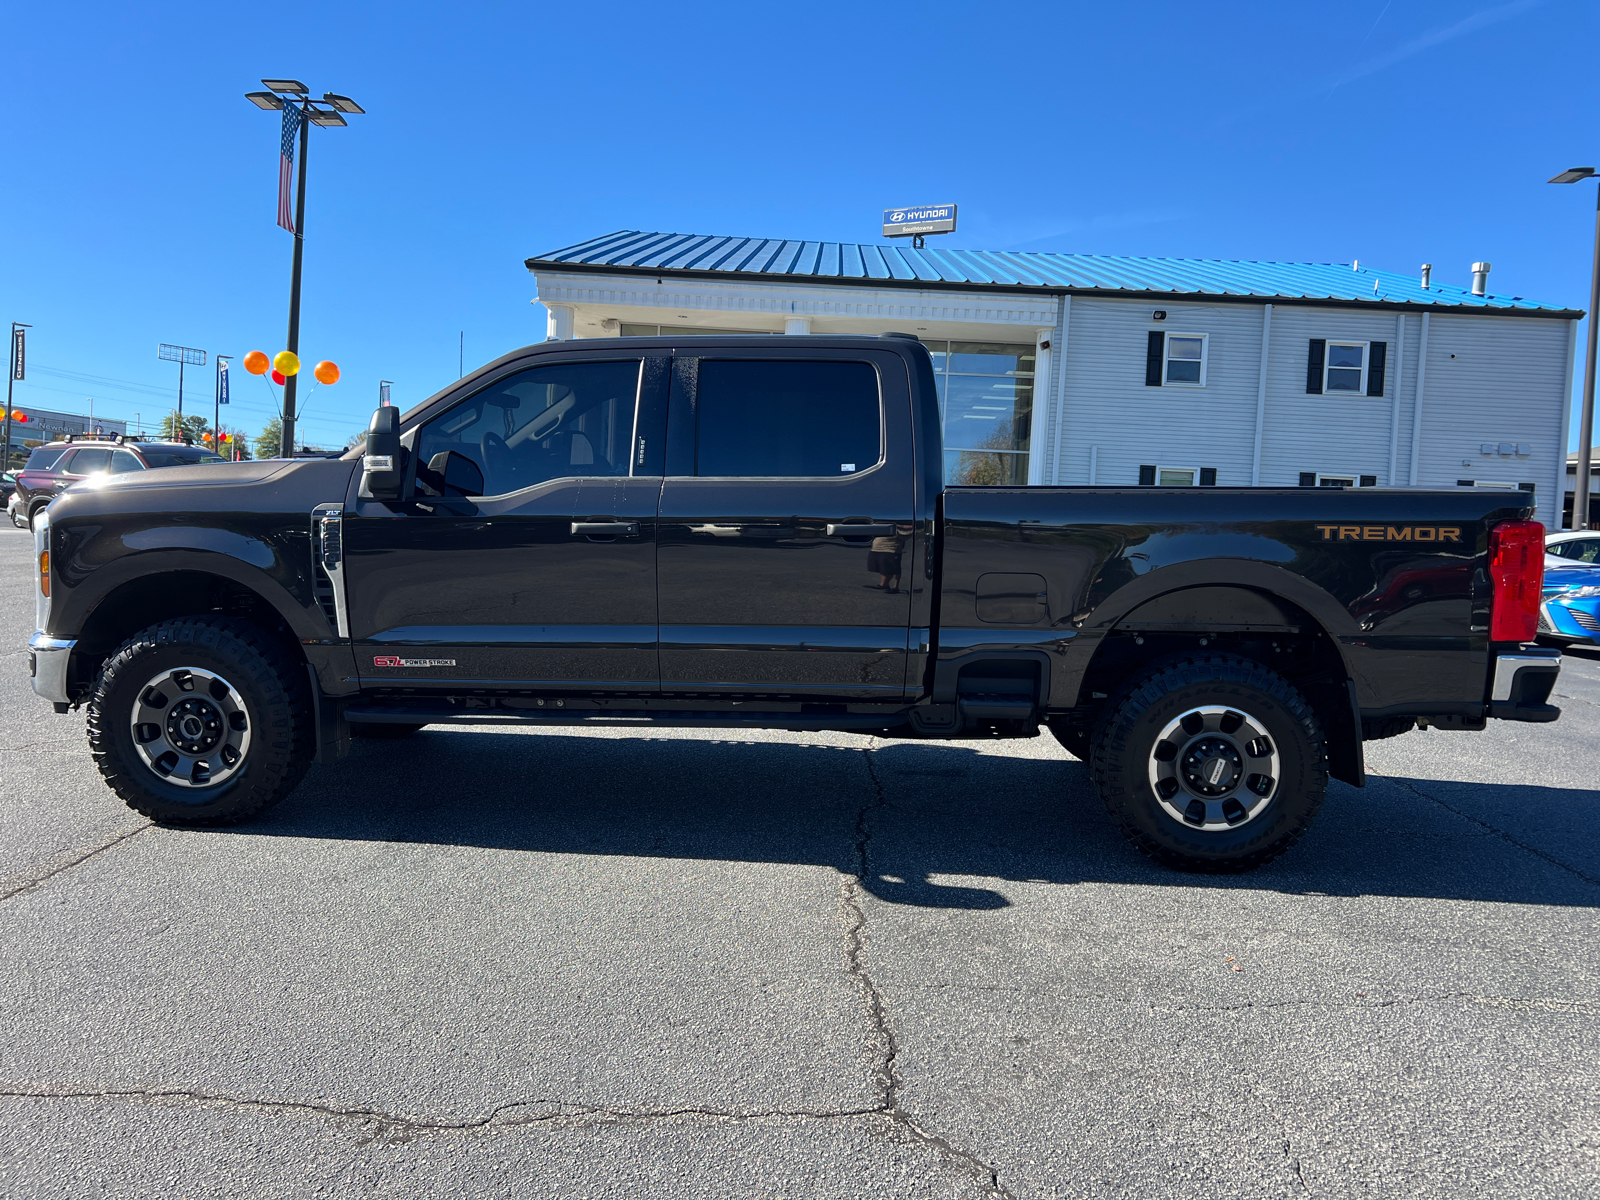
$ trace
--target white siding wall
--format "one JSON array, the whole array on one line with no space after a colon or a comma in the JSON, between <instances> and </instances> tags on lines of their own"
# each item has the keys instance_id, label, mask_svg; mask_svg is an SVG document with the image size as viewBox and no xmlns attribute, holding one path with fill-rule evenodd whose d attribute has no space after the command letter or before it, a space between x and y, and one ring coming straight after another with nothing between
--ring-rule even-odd
<instances>
[{"instance_id":1,"label":"white siding wall","mask_svg":"<svg viewBox=\"0 0 1600 1200\"><path fill-rule=\"evenodd\" d=\"M1275 306L1268 374L1267 410L1263 440L1261 484L1274 486L1295 485L1302 471L1337 472L1374 475L1382 485L1388 483L1397 355L1397 313L1280 305ZM1383 341L1388 344L1384 397L1306 393L1308 356L1312 339ZM1398 461L1400 482L1404 482L1409 461L1409 435L1416 360L1416 340L1421 318L1407 315L1404 371L1399 394L1402 444Z\"/></svg>"},{"instance_id":2,"label":"white siding wall","mask_svg":"<svg viewBox=\"0 0 1600 1200\"><path fill-rule=\"evenodd\" d=\"M1261 305L1118 300L1078 295L1073 297L1063 373L1063 432L1056 481L1067 485L1089 482L1090 445L1099 445L1097 482L1103 485L1135 485L1140 464L1180 467L1217 467L1219 486L1242 486L1250 483L1262 316ZM1209 334L1206 387L1145 386L1147 333L1151 331ZM1151 314L1158 306L1169 314L1164 322L1152 321Z\"/></svg>"},{"instance_id":3,"label":"white siding wall","mask_svg":"<svg viewBox=\"0 0 1600 1200\"><path fill-rule=\"evenodd\" d=\"M1566 378L1567 322L1521 318L1436 315L1431 322L1423 415L1423 448L1419 464L1419 487L1453 487L1459 478L1536 484L1540 519L1553 529L1559 524L1559 498L1552 494L1557 465L1566 458L1566 437L1561 425ZM1530 443L1532 455L1511 457L1481 454L1482 443Z\"/></svg>"},{"instance_id":4,"label":"white siding wall","mask_svg":"<svg viewBox=\"0 0 1600 1200\"><path fill-rule=\"evenodd\" d=\"M1140 464L1217 468L1219 486L1250 484L1263 306L1113 299L1076 295L1052 362L1061 401L1043 428L1047 481L1065 484L1089 483L1090 447L1098 446L1098 484L1135 485ZM1261 484L1293 487L1304 470L1374 476L1389 485L1392 446L1396 486L1408 483L1423 315L1406 313L1402 339L1398 313L1278 303L1273 311L1262 446ZM1561 425L1570 330L1564 320L1433 313L1430 320L1419 486L1454 487L1458 478L1537 483L1541 519L1553 523L1552 479L1566 448ZM1383 397L1306 393L1309 343L1314 338L1387 342ZM1207 384L1203 389L1144 385L1148 331L1209 334ZM1481 443L1531 443L1533 454L1514 458L1481 455ZM1164 323L1150 320L1157 306L1169 313Z\"/></svg>"}]
</instances>

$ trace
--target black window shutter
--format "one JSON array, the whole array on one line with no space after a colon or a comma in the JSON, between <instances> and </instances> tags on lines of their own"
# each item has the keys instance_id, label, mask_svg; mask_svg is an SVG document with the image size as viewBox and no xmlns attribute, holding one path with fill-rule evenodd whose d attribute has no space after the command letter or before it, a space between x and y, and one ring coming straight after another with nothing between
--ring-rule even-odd
<instances>
[{"instance_id":1,"label":"black window shutter","mask_svg":"<svg viewBox=\"0 0 1600 1200\"><path fill-rule=\"evenodd\" d=\"M1316 487L1316 472L1299 472L1299 486L1304 487Z\"/></svg>"},{"instance_id":2,"label":"black window shutter","mask_svg":"<svg viewBox=\"0 0 1600 1200\"><path fill-rule=\"evenodd\" d=\"M1377 484L1377 477L1374 475L1361 475L1359 479L1359 486L1364 487L1375 487Z\"/></svg>"},{"instance_id":3,"label":"black window shutter","mask_svg":"<svg viewBox=\"0 0 1600 1200\"><path fill-rule=\"evenodd\" d=\"M1387 343L1380 341L1370 343L1366 394L1370 397L1382 397L1384 393L1384 381L1386 366Z\"/></svg>"},{"instance_id":4,"label":"black window shutter","mask_svg":"<svg viewBox=\"0 0 1600 1200\"><path fill-rule=\"evenodd\" d=\"M1156 481L1156 465L1141 465L1139 468L1139 486L1154 486Z\"/></svg>"},{"instance_id":5,"label":"black window shutter","mask_svg":"<svg viewBox=\"0 0 1600 1200\"><path fill-rule=\"evenodd\" d=\"M1213 467L1201 467L1199 473L1199 486L1213 487L1216 486L1217 478L1217 469Z\"/></svg>"},{"instance_id":6,"label":"black window shutter","mask_svg":"<svg viewBox=\"0 0 1600 1200\"><path fill-rule=\"evenodd\" d=\"M1146 386L1161 386L1164 352L1164 333L1160 331L1149 331L1147 341Z\"/></svg>"},{"instance_id":7,"label":"black window shutter","mask_svg":"<svg viewBox=\"0 0 1600 1200\"><path fill-rule=\"evenodd\" d=\"M1323 394L1323 375L1326 347L1326 339L1311 339L1309 345L1306 391L1307 394Z\"/></svg>"}]
</instances>

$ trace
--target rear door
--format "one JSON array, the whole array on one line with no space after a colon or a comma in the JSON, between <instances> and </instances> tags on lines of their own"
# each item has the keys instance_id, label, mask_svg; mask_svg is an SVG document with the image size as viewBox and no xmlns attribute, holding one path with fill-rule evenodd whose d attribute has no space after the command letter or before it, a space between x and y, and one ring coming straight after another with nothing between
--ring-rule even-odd
<instances>
[{"instance_id":1,"label":"rear door","mask_svg":"<svg viewBox=\"0 0 1600 1200\"><path fill-rule=\"evenodd\" d=\"M420 479L414 502L391 505L355 500L343 521L350 631L363 683L408 688L657 691L655 541L667 359L601 352L539 357L534 365L513 366L405 435ZM467 495L439 483L448 454L460 455L482 472L483 483Z\"/></svg>"},{"instance_id":2,"label":"rear door","mask_svg":"<svg viewBox=\"0 0 1600 1200\"><path fill-rule=\"evenodd\" d=\"M896 700L904 696L910 609L908 569L914 508L909 389L905 362L892 352L815 347L776 359L773 351L726 349L675 359L658 540L662 691L684 694L769 694Z\"/></svg>"}]
</instances>

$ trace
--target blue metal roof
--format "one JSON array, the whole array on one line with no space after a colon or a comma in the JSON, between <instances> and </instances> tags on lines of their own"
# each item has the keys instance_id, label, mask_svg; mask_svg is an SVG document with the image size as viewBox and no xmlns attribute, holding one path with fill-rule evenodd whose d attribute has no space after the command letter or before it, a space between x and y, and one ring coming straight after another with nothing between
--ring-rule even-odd
<instances>
[{"instance_id":1,"label":"blue metal roof","mask_svg":"<svg viewBox=\"0 0 1600 1200\"><path fill-rule=\"evenodd\" d=\"M624 270L714 274L724 277L842 280L972 288L1002 288L1303 299L1477 309L1511 309L1575 315L1575 311L1501 294L1475 296L1465 289L1437 283L1425 290L1417 276L1334 263L1299 263L951 249L762 238L647 232L623 230L527 259L528 269Z\"/></svg>"}]
</instances>

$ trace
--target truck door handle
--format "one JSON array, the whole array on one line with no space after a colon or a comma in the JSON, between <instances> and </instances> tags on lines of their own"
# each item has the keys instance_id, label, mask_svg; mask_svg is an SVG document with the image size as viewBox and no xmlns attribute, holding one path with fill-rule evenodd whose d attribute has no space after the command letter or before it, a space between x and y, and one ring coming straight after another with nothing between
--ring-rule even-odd
<instances>
[{"instance_id":1,"label":"truck door handle","mask_svg":"<svg viewBox=\"0 0 1600 1200\"><path fill-rule=\"evenodd\" d=\"M894 525L886 523L831 523L826 525L826 535L830 537L873 537L892 536L896 533Z\"/></svg>"},{"instance_id":2,"label":"truck door handle","mask_svg":"<svg viewBox=\"0 0 1600 1200\"><path fill-rule=\"evenodd\" d=\"M637 521L573 521L571 525L571 535L576 536L633 536L638 533L639 525Z\"/></svg>"}]
</instances>

